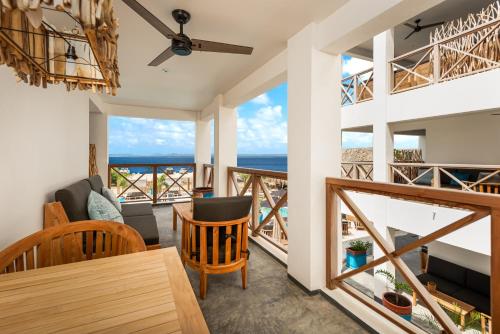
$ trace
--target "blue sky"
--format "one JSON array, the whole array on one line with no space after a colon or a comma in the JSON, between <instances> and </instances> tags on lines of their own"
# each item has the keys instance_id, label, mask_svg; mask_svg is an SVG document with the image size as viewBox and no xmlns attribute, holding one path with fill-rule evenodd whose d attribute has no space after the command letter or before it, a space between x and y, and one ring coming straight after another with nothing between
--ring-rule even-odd
<instances>
[{"instance_id":1,"label":"blue sky","mask_svg":"<svg viewBox=\"0 0 500 334\"><path fill-rule=\"evenodd\" d=\"M111 117L109 121L109 154L132 154L137 155L174 154L194 154L195 124L191 122L169 121L119 117ZM238 107L238 154L287 154L287 121L288 117L287 94L287 84L284 83L253 99L243 104ZM358 147L372 147L372 134L360 133L344 133L343 138L343 147L347 148ZM342 62L343 76L347 76L371 67L373 63L344 55ZM404 136L395 136L395 148L413 148L417 145L415 137Z\"/></svg>"}]
</instances>

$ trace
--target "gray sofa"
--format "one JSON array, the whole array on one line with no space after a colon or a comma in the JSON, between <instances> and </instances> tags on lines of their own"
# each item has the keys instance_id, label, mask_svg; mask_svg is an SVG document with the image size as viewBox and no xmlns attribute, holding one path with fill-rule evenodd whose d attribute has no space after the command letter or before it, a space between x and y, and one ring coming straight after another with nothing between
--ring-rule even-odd
<instances>
[{"instance_id":1,"label":"gray sofa","mask_svg":"<svg viewBox=\"0 0 500 334\"><path fill-rule=\"evenodd\" d=\"M55 194L55 200L61 202L70 221L72 222L85 220L89 220L87 209L87 199L92 189L100 194L102 193L103 183L101 177L97 175L80 181L69 186L63 189L58 190ZM148 248L154 248L159 247L159 236L156 219L153 212L151 203L134 203L132 204L122 204L122 213L125 223L138 231L143 238Z\"/></svg>"}]
</instances>

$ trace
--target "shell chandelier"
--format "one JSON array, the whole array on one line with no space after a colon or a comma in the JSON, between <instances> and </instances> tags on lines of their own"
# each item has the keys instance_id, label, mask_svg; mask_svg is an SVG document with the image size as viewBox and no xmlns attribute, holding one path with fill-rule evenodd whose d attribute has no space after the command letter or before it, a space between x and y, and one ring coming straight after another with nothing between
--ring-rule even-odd
<instances>
[{"instance_id":1,"label":"shell chandelier","mask_svg":"<svg viewBox=\"0 0 500 334\"><path fill-rule=\"evenodd\" d=\"M118 21L114 16L112 0L0 0L0 65L4 64L13 68L18 79L29 84L46 88L48 84L64 83L68 90L80 89L115 95L119 85L119 73L117 57Z\"/></svg>"}]
</instances>

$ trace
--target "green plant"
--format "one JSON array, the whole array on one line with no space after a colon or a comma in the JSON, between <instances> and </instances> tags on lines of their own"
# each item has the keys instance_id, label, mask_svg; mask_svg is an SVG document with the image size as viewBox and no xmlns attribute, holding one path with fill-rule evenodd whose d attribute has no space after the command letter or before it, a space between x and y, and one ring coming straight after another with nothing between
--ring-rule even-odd
<instances>
[{"instance_id":1,"label":"green plant","mask_svg":"<svg viewBox=\"0 0 500 334\"><path fill-rule=\"evenodd\" d=\"M466 322L465 320L464 326L461 326L461 316L460 314L462 310L459 306L458 304L454 303L454 306L458 312L450 311L449 311L445 309L445 311L453 322L458 326L460 326L463 332L464 331L470 329L477 329L475 330L481 329L481 316L479 312L475 311L470 312L469 317L466 317Z\"/></svg>"},{"instance_id":2,"label":"green plant","mask_svg":"<svg viewBox=\"0 0 500 334\"><path fill-rule=\"evenodd\" d=\"M393 285L393 288L396 293L396 304L399 305L399 298L402 294L404 292L411 294L413 293L413 290L410 285L409 285L405 282L397 280L394 275L390 272L386 270L382 269L376 270L376 274L380 275L385 277L388 282Z\"/></svg>"},{"instance_id":3,"label":"green plant","mask_svg":"<svg viewBox=\"0 0 500 334\"><path fill-rule=\"evenodd\" d=\"M350 241L350 246L349 248L354 251L366 251L371 248L372 244L371 242L367 241L365 242L361 240Z\"/></svg>"}]
</instances>

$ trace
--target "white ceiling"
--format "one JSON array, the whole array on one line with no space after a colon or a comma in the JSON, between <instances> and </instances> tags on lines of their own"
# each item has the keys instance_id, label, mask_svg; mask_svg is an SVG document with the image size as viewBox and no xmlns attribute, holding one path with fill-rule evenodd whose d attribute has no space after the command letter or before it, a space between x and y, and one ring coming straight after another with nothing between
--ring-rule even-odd
<instances>
[{"instance_id":1,"label":"white ceiling","mask_svg":"<svg viewBox=\"0 0 500 334\"><path fill-rule=\"evenodd\" d=\"M470 13L474 13L478 12L483 8L494 2L494 0L448 0L422 13L407 21L413 24L413 21L419 18L423 20L419 24L424 25L443 21L447 22L461 17L465 17ZM414 34L406 40L404 38L411 32L411 28L405 26L401 24L395 27L394 33L395 45L395 57L419 48L430 43L430 34L435 28L426 29ZM358 54L365 57L371 57L373 47L372 40L370 40L349 51L354 55Z\"/></svg>"},{"instance_id":2,"label":"white ceiling","mask_svg":"<svg viewBox=\"0 0 500 334\"><path fill-rule=\"evenodd\" d=\"M185 32L189 37L227 43L245 45L255 47L252 56L195 52L187 57L174 56L159 67L148 67L147 64L170 45L169 41L153 28L121 1L114 1L116 15L119 19L119 47L118 51L121 86L116 97L104 97L105 102L113 103L193 110L200 110L210 103L217 94L223 93L285 48L288 39L310 22L324 19L348 0L253 0L249 1L223 0L139 0L140 3L176 32L179 28L170 14L173 9L180 8L187 10L191 13L191 20L185 27Z\"/></svg>"}]
</instances>

